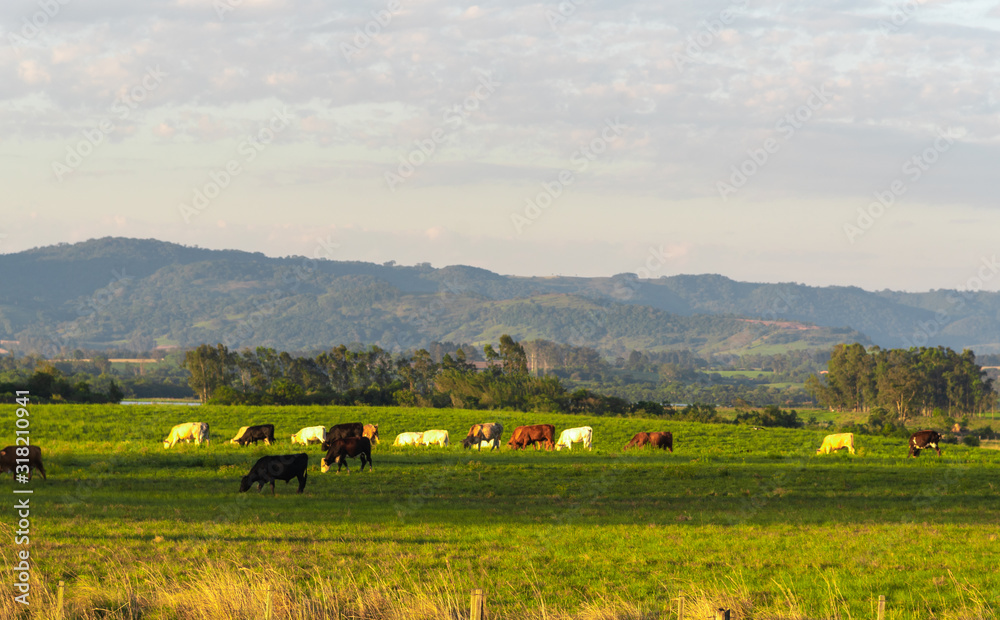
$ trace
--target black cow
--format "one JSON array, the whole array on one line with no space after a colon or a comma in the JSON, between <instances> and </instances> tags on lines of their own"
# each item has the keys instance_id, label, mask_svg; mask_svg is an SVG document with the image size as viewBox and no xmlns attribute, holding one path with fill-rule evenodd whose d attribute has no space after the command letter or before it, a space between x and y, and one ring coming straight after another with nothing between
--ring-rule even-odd
<instances>
[{"instance_id":1,"label":"black cow","mask_svg":"<svg viewBox=\"0 0 1000 620\"><path fill-rule=\"evenodd\" d=\"M47 482L46 473L41 460L41 451L39 447L34 445L26 446L12 446L4 447L0 452L0 473L14 472L15 480L17 473L16 467L19 465L27 465L28 469L28 479L31 479L33 470L36 468ZM26 459L26 462L17 463L19 459ZM19 450L22 454L17 454Z\"/></svg>"},{"instance_id":2,"label":"black cow","mask_svg":"<svg viewBox=\"0 0 1000 620\"><path fill-rule=\"evenodd\" d=\"M240 436L233 439L232 442L238 443L241 447L250 443L257 444L257 442L263 440L266 445L271 445L274 441L274 424L264 424L262 425L248 426Z\"/></svg>"},{"instance_id":3,"label":"black cow","mask_svg":"<svg viewBox=\"0 0 1000 620\"><path fill-rule=\"evenodd\" d=\"M909 440L909 452L908 456L915 457L919 456L921 449L931 448L935 449L938 455L941 456L941 451L939 448L939 444L941 437L939 433L933 430L923 430L912 434Z\"/></svg>"},{"instance_id":4,"label":"black cow","mask_svg":"<svg viewBox=\"0 0 1000 620\"><path fill-rule=\"evenodd\" d=\"M364 433L364 427L363 423L358 422L356 423L344 423L331 426L327 434L327 438L322 444L322 449L329 451L334 441L350 437L362 437Z\"/></svg>"},{"instance_id":5,"label":"black cow","mask_svg":"<svg viewBox=\"0 0 1000 620\"><path fill-rule=\"evenodd\" d=\"M349 475L349 468L346 462L346 457L360 457L362 472L367 462L370 471L374 470L371 455L371 441L365 437L349 437L335 440L331 445L326 456L321 460L321 472L326 473L334 463L338 463L338 474L343 465Z\"/></svg>"},{"instance_id":6,"label":"black cow","mask_svg":"<svg viewBox=\"0 0 1000 620\"><path fill-rule=\"evenodd\" d=\"M258 491L261 491L265 483L269 483L272 490L272 497L275 493L274 484L275 480L283 480L287 483L293 478L297 478L299 483L298 493L303 493L307 477L308 456L304 453L261 457L252 467L247 475L242 477L239 490L241 493L249 490L254 483L258 483Z\"/></svg>"}]
</instances>

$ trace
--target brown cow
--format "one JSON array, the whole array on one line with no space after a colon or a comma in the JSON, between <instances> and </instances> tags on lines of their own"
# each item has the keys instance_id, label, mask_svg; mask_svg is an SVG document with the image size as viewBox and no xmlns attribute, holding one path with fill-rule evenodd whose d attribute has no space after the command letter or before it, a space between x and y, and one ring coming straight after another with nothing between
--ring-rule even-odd
<instances>
[{"instance_id":1,"label":"brown cow","mask_svg":"<svg viewBox=\"0 0 1000 620\"><path fill-rule=\"evenodd\" d=\"M672 454L672 434L669 432L641 432L636 434L628 444L622 450L627 450L634 447L642 447L647 445L651 445L657 448L669 450Z\"/></svg>"},{"instance_id":2,"label":"brown cow","mask_svg":"<svg viewBox=\"0 0 1000 620\"><path fill-rule=\"evenodd\" d=\"M326 455L321 461L321 472L326 473L335 462L338 466L337 474L340 472L341 466L346 467L349 475L349 468L346 461L347 457L360 457L362 473L366 464L369 466L369 471L373 471L373 463L371 457L371 441L366 437L347 437L333 441Z\"/></svg>"},{"instance_id":3,"label":"brown cow","mask_svg":"<svg viewBox=\"0 0 1000 620\"><path fill-rule=\"evenodd\" d=\"M555 429L552 424L541 424L539 425L519 426L514 431L511 438L507 444L509 448L516 449L521 449L533 444L535 444L536 451L539 447L539 443L544 441L547 450L553 450Z\"/></svg>"},{"instance_id":4,"label":"brown cow","mask_svg":"<svg viewBox=\"0 0 1000 620\"><path fill-rule=\"evenodd\" d=\"M46 481L47 479L46 473L41 460L41 451L39 447L34 445L24 446L12 446L4 447L0 452L0 473L14 472L15 480L18 473L17 467L27 467L28 481L32 476L33 469L37 469Z\"/></svg>"}]
</instances>

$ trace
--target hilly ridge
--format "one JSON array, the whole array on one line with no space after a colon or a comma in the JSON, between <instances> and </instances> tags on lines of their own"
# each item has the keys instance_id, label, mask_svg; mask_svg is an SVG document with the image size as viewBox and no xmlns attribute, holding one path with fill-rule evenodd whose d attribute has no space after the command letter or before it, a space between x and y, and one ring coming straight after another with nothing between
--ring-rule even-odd
<instances>
[{"instance_id":1,"label":"hilly ridge","mask_svg":"<svg viewBox=\"0 0 1000 620\"><path fill-rule=\"evenodd\" d=\"M249 252L195 248L154 240L106 238L0 255L0 339L22 341L21 348L126 346L140 350L160 344L188 346L219 341L238 347L263 345L298 350L326 348L339 342L373 344L396 350L423 346L434 340L476 343L493 342L504 332L520 339L539 338L592 347L613 355L635 349L658 350L686 348L706 354L764 349L829 347L838 342L859 342L889 347L938 344L984 352L1000 351L1000 295L992 293L866 291L855 287L813 287L792 283L747 283L716 275L681 275L641 281L632 273L599 278L506 276L471 266L434 267L270 257Z\"/></svg>"}]
</instances>

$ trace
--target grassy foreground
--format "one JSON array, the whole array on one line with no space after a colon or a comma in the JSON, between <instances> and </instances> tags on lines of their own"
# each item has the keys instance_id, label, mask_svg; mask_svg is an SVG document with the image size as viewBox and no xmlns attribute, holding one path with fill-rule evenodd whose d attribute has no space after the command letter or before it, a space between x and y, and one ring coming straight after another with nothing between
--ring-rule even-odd
<instances>
[{"instance_id":1,"label":"grassy foreground","mask_svg":"<svg viewBox=\"0 0 1000 620\"><path fill-rule=\"evenodd\" d=\"M670 600L685 591L688 617L705 618L710 608L727 606L740 618L869 618L879 594L888 597L888 618L993 618L997 609L1000 451L947 446L941 459L931 452L907 461L905 440L857 436L858 455L815 456L823 434L817 432L579 416L423 409L314 407L254 408L143 406L32 406L32 438L44 451L49 482L33 481L32 556L36 561L31 618L51 618L56 582L65 580L69 618L263 618L266 588L274 588L274 618L456 618L467 614L469 588L484 588L490 618L673 618ZM472 422L502 421L506 439L516 424L535 423L594 427L593 451L470 453L457 445ZM374 450L375 472L319 473L320 448L290 447L287 437L301 427L349 421L379 422L383 443ZM303 496L279 481L276 495L237 492L239 479L258 456L304 451L310 455L309 481ZM206 420L212 427L213 445L163 448L160 442L174 423ZM448 428L454 445L447 448L391 448L396 432ZM675 454L620 451L638 430L671 430L675 438ZM279 445L241 448L227 442L241 425L274 422ZM0 551L5 567L13 564L15 514L8 508L0 514ZM0 618L15 618L19 608L5 579ZM13 406L4 406L0 425L13 431ZM10 493L9 477L0 492Z\"/></svg>"}]
</instances>

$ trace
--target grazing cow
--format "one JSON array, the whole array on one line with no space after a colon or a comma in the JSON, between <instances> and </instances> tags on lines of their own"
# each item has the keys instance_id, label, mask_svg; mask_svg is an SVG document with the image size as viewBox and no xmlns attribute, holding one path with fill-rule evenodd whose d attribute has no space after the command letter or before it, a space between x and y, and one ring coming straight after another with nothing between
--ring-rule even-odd
<instances>
[{"instance_id":1,"label":"grazing cow","mask_svg":"<svg viewBox=\"0 0 1000 620\"><path fill-rule=\"evenodd\" d=\"M28 480L32 479L33 469L37 469L47 482L46 473L41 458L41 449L37 446L32 445L26 446L12 446L4 447L0 452L0 473L14 472L15 480L18 473L17 467L27 467Z\"/></svg>"},{"instance_id":2,"label":"grazing cow","mask_svg":"<svg viewBox=\"0 0 1000 620\"><path fill-rule=\"evenodd\" d=\"M471 427L467 436L462 442L463 448L469 448L475 445L480 451L483 444L486 443L490 446L491 451L499 448L503 430L503 423L484 423L474 425Z\"/></svg>"},{"instance_id":3,"label":"grazing cow","mask_svg":"<svg viewBox=\"0 0 1000 620\"><path fill-rule=\"evenodd\" d=\"M242 427L235 437L229 443L238 443L241 447L253 442L255 446L258 441L264 440L265 445L271 445L274 441L274 424L264 424L245 427Z\"/></svg>"},{"instance_id":4,"label":"grazing cow","mask_svg":"<svg viewBox=\"0 0 1000 620\"><path fill-rule=\"evenodd\" d=\"M316 426L312 427L306 427L301 429L295 434L291 436L291 444L299 443L304 445L308 445L312 443L322 443L326 438L327 433L325 426Z\"/></svg>"},{"instance_id":5,"label":"grazing cow","mask_svg":"<svg viewBox=\"0 0 1000 620\"><path fill-rule=\"evenodd\" d=\"M908 456L918 457L922 449L931 448L935 449L938 455L941 456L941 451L939 448L939 444L941 437L939 433L933 430L923 430L912 434L909 440L909 452Z\"/></svg>"},{"instance_id":6,"label":"grazing cow","mask_svg":"<svg viewBox=\"0 0 1000 620\"><path fill-rule=\"evenodd\" d=\"M544 441L547 450L553 449L554 426L550 424L535 425L520 426L515 429L513 434L507 445L513 449L521 449L533 444L535 444L536 451L539 447L539 443Z\"/></svg>"},{"instance_id":7,"label":"grazing cow","mask_svg":"<svg viewBox=\"0 0 1000 620\"><path fill-rule=\"evenodd\" d=\"M363 437L364 424L357 422L355 423L344 423L331 426L325 440L322 445L323 450L329 450L333 442L339 439L350 437Z\"/></svg>"},{"instance_id":8,"label":"grazing cow","mask_svg":"<svg viewBox=\"0 0 1000 620\"><path fill-rule=\"evenodd\" d=\"M334 463L338 463L338 474L342 465L350 474L346 461L346 457L360 457L362 473L367 462L370 471L374 470L371 455L371 441L366 437L349 437L334 441L321 463L321 472L326 473Z\"/></svg>"},{"instance_id":9,"label":"grazing cow","mask_svg":"<svg viewBox=\"0 0 1000 620\"><path fill-rule=\"evenodd\" d=\"M421 441L422 445L427 446L436 444L442 447L449 445L449 434L447 430L428 430L423 432Z\"/></svg>"},{"instance_id":10,"label":"grazing cow","mask_svg":"<svg viewBox=\"0 0 1000 620\"><path fill-rule=\"evenodd\" d=\"M194 441L197 445L205 442L209 442L209 424L202 422L192 422L177 425L172 428L167 438L163 439L163 445L165 449L171 447L180 441L189 442Z\"/></svg>"},{"instance_id":11,"label":"grazing cow","mask_svg":"<svg viewBox=\"0 0 1000 620\"><path fill-rule=\"evenodd\" d=\"M832 434L825 437L821 446L817 451L817 454L828 454L839 449L847 448L850 454L855 454L853 437L853 433L842 433L840 434Z\"/></svg>"},{"instance_id":12,"label":"grazing cow","mask_svg":"<svg viewBox=\"0 0 1000 620\"><path fill-rule=\"evenodd\" d=\"M272 491L272 496L275 495L274 480L283 480L287 483L293 478L297 478L299 485L297 493L303 493L307 477L308 455L304 453L262 457L256 461L248 474L241 479L239 492L246 492L254 483L258 483L258 493L262 490L265 483L269 483Z\"/></svg>"},{"instance_id":13,"label":"grazing cow","mask_svg":"<svg viewBox=\"0 0 1000 620\"><path fill-rule=\"evenodd\" d=\"M591 449L592 437L592 428L588 426L568 429L561 432L560 436L555 446L557 451L565 447L570 450L572 449L572 443L582 442L585 449Z\"/></svg>"},{"instance_id":14,"label":"grazing cow","mask_svg":"<svg viewBox=\"0 0 1000 620\"><path fill-rule=\"evenodd\" d=\"M624 446L623 450L627 450L634 447L642 447L648 445L673 452L672 445L673 445L671 432L639 432L633 436L629 443Z\"/></svg>"},{"instance_id":15,"label":"grazing cow","mask_svg":"<svg viewBox=\"0 0 1000 620\"><path fill-rule=\"evenodd\" d=\"M419 432L405 432L397 435L393 445L398 446L421 445L423 433Z\"/></svg>"},{"instance_id":16,"label":"grazing cow","mask_svg":"<svg viewBox=\"0 0 1000 620\"><path fill-rule=\"evenodd\" d=\"M368 438L373 445L378 444L380 440L378 430L378 424L364 424L363 429L362 436Z\"/></svg>"}]
</instances>

